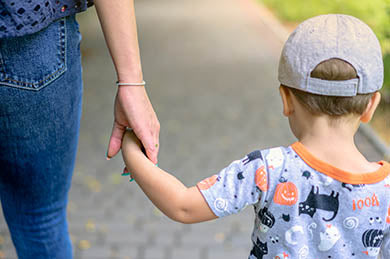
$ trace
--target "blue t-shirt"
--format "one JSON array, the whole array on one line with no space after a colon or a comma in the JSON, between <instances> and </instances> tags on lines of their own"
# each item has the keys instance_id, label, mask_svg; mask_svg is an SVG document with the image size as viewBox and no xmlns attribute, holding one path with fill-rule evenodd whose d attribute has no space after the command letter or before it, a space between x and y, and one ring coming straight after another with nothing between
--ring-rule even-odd
<instances>
[{"instance_id":1,"label":"blue t-shirt","mask_svg":"<svg viewBox=\"0 0 390 259\"><path fill-rule=\"evenodd\" d=\"M93 0L0 0L0 38L22 36L34 33L46 27L54 21L60 18L72 15L79 12L85 11L89 6L93 5Z\"/></svg>"},{"instance_id":2,"label":"blue t-shirt","mask_svg":"<svg viewBox=\"0 0 390 259\"><path fill-rule=\"evenodd\" d=\"M218 174L201 181L197 186L215 215L221 217L238 212L248 205L254 205L256 217L252 237L253 246L248 259L318 259L322 258L343 259L347 258L362 259L376 258L380 252L382 258L390 258L390 164L381 160L378 171L366 173L353 173L343 171L312 156L301 143L298 142L289 147L281 147L253 152L242 159L234 162Z\"/></svg>"}]
</instances>

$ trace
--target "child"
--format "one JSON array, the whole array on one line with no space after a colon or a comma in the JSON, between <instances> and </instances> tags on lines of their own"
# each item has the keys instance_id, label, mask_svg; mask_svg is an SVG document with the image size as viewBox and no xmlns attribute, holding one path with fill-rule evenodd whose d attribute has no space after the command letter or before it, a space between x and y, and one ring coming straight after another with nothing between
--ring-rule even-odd
<instances>
[{"instance_id":1,"label":"child","mask_svg":"<svg viewBox=\"0 0 390 259\"><path fill-rule=\"evenodd\" d=\"M379 42L369 27L352 16L331 14L314 17L300 24L287 41L282 52L279 68L280 93L283 105L283 114L288 118L291 129L298 141L290 146L254 151L241 160L235 161L219 173L200 182L194 187L188 188L171 175L156 167L145 157L135 136L130 132L126 133L122 148L125 163L135 180L153 203L171 219L185 223L201 222L240 212L246 205L253 204L256 215L255 226L252 236L253 247L248 258L286 258L290 259L317 258L376 258L380 251L382 258L390 258L390 165L386 162L368 162L354 145L354 136L361 122L369 122L380 100L379 90L383 82L383 63ZM277 238L279 242L269 242Z\"/></svg>"}]
</instances>

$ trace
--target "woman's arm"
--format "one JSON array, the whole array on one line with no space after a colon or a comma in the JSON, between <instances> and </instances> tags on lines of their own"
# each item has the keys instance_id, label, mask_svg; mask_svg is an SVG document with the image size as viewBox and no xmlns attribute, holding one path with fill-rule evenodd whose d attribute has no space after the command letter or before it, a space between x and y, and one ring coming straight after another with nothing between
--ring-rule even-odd
<instances>
[{"instance_id":1,"label":"woman's arm","mask_svg":"<svg viewBox=\"0 0 390 259\"><path fill-rule=\"evenodd\" d=\"M142 82L143 78L138 43L136 23L133 0L96 0L94 1L101 25L117 74L118 82L135 83ZM144 87L124 86L118 89L115 101L114 111L115 119L107 153L108 158L115 156L120 150L123 135L125 131L126 127L131 127L144 146L148 157L153 163L157 163L160 126L156 115L150 102Z\"/></svg>"},{"instance_id":2,"label":"woman's arm","mask_svg":"<svg viewBox=\"0 0 390 259\"><path fill-rule=\"evenodd\" d=\"M113 1L107 0L96 0L94 1L104 35L117 72L118 79L121 81L132 82L140 82L143 80L142 75L142 71L140 59L137 32L134 5L133 0L117 0Z\"/></svg>"},{"instance_id":3,"label":"woman's arm","mask_svg":"<svg viewBox=\"0 0 390 259\"><path fill-rule=\"evenodd\" d=\"M188 188L181 183L178 179L161 169L157 167L150 161L144 155L140 148L139 142L135 135L131 132L126 132L123 140L122 151L123 157L127 168L131 173L131 175L151 201L167 216L176 221L184 223L194 223L201 222L217 218L210 208L197 187L192 187Z\"/></svg>"}]
</instances>

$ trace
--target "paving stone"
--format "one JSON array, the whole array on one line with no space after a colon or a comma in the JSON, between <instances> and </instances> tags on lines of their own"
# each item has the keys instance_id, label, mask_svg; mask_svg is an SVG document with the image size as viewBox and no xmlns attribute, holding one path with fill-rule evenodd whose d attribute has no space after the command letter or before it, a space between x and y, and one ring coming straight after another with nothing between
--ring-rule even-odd
<instances>
[{"instance_id":1,"label":"paving stone","mask_svg":"<svg viewBox=\"0 0 390 259\"><path fill-rule=\"evenodd\" d=\"M208 254L208 258L222 258L227 259L248 258L250 252L250 248L248 246L248 249L243 248L239 249L231 249L227 248L221 249L210 249Z\"/></svg>"},{"instance_id":2,"label":"paving stone","mask_svg":"<svg viewBox=\"0 0 390 259\"><path fill-rule=\"evenodd\" d=\"M81 252L80 254L80 258L85 259L92 259L97 258L106 259L137 259L138 249L137 247L129 247L120 248L113 246L111 246L111 247L107 249L106 247L91 247L91 248Z\"/></svg>"},{"instance_id":3,"label":"paving stone","mask_svg":"<svg viewBox=\"0 0 390 259\"><path fill-rule=\"evenodd\" d=\"M17 259L17 257L16 253L13 248L12 250L10 247L10 249L4 250L0 249L0 258L3 259Z\"/></svg>"},{"instance_id":4,"label":"paving stone","mask_svg":"<svg viewBox=\"0 0 390 259\"><path fill-rule=\"evenodd\" d=\"M174 247L172 248L170 258L175 259L184 259L182 258L191 259L203 259L204 253L206 249L199 247L195 246L191 248L186 247L188 248Z\"/></svg>"},{"instance_id":5,"label":"paving stone","mask_svg":"<svg viewBox=\"0 0 390 259\"><path fill-rule=\"evenodd\" d=\"M167 254L168 253L167 248L163 247L157 247L149 246L151 247L146 247L145 250L143 257L145 259L159 259L166 258Z\"/></svg>"}]
</instances>

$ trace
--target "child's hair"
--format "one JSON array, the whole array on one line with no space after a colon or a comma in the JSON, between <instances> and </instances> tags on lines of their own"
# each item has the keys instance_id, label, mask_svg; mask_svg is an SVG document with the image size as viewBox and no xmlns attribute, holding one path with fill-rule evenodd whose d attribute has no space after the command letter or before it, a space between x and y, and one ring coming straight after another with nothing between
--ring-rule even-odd
<instances>
[{"instance_id":1,"label":"child's hair","mask_svg":"<svg viewBox=\"0 0 390 259\"><path fill-rule=\"evenodd\" d=\"M326 114L332 118L339 118L342 116L352 114L361 115L365 110L373 93L365 94L358 94L355 96L350 97L336 96L329 96L313 94L289 87L289 88L297 99L311 114L316 115ZM327 80L331 80L335 81L342 80L348 80L358 78L356 71L351 64L340 59L335 58L326 60L317 65L311 73L311 77Z\"/></svg>"}]
</instances>

